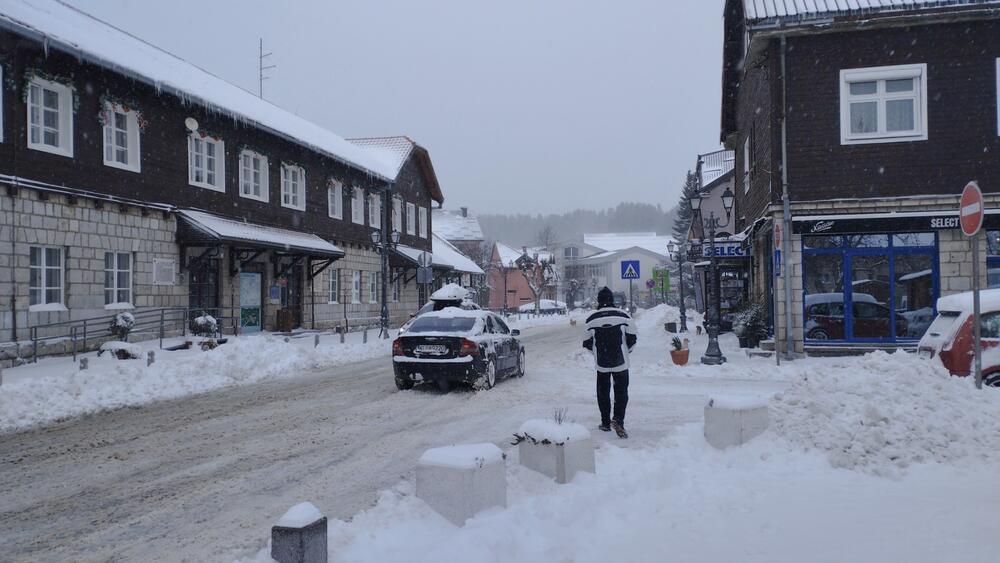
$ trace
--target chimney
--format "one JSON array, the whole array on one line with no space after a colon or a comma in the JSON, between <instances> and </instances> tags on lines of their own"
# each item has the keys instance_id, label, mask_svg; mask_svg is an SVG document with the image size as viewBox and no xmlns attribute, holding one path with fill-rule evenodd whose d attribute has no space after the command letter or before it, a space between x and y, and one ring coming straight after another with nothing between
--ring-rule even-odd
<instances>
[{"instance_id":1,"label":"chimney","mask_svg":"<svg viewBox=\"0 0 1000 563\"><path fill-rule=\"evenodd\" d=\"M462 217L468 217L468 207L460 207Z\"/></svg>"}]
</instances>

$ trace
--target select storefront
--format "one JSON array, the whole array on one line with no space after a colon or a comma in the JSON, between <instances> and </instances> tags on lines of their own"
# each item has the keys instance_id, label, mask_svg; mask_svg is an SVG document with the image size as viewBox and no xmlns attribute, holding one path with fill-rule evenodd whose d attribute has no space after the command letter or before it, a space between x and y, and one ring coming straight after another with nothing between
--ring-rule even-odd
<instances>
[{"instance_id":1,"label":"select storefront","mask_svg":"<svg viewBox=\"0 0 1000 563\"><path fill-rule=\"evenodd\" d=\"M803 333L806 346L842 343L901 345L916 344L936 316L936 302L940 295L970 289L972 256L969 243L960 233L956 212L934 212L921 214L890 213L857 215L798 217L793 222L794 233L801 236L802 264L801 277L803 316ZM1000 216L994 215L987 217L988 228L1000 228Z\"/></svg>"},{"instance_id":2,"label":"select storefront","mask_svg":"<svg viewBox=\"0 0 1000 563\"><path fill-rule=\"evenodd\" d=\"M720 330L727 331L732 329L732 318L734 313L744 308L749 304L750 274L750 248L746 247L744 238L738 236L716 239L714 247L719 274L720 300ZM696 263L694 270L696 307L704 313L710 273L711 247L707 242L701 245L703 261Z\"/></svg>"}]
</instances>

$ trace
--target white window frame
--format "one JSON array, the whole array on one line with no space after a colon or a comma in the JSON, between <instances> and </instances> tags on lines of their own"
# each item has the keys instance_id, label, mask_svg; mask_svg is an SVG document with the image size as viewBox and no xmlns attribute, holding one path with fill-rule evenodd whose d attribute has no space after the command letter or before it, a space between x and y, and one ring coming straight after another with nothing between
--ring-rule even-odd
<instances>
[{"instance_id":1,"label":"white window frame","mask_svg":"<svg viewBox=\"0 0 1000 563\"><path fill-rule=\"evenodd\" d=\"M406 233L409 235L416 235L416 207L414 203L406 202Z\"/></svg>"},{"instance_id":2,"label":"white window frame","mask_svg":"<svg viewBox=\"0 0 1000 563\"><path fill-rule=\"evenodd\" d=\"M66 251L64 247L34 245L29 247L29 311L53 310L53 305L60 306L55 310L65 310L65 290L66 282L65 275ZM59 254L59 266L49 266L47 262L47 250L57 250ZM58 286L49 284L49 270L58 270L60 273L59 277L60 281ZM30 274L31 269L40 270L38 278L41 283L37 286L31 285ZM31 266L30 261L30 254L32 249L38 249L38 265ZM59 290L59 299L54 301L47 301L48 290L55 290ZM39 299L37 303L31 303L31 291L38 291Z\"/></svg>"},{"instance_id":3,"label":"white window frame","mask_svg":"<svg viewBox=\"0 0 1000 563\"><path fill-rule=\"evenodd\" d=\"M422 238L428 238L429 234L428 229L427 210L428 209L422 206L418 206L418 220L419 236Z\"/></svg>"},{"instance_id":4,"label":"white window frame","mask_svg":"<svg viewBox=\"0 0 1000 563\"><path fill-rule=\"evenodd\" d=\"M381 195L377 193L373 193L369 195L368 201L369 207L368 219L370 227L381 228Z\"/></svg>"},{"instance_id":5,"label":"white window frame","mask_svg":"<svg viewBox=\"0 0 1000 563\"><path fill-rule=\"evenodd\" d=\"M403 228L402 225L402 199L394 196L393 199L393 207L392 226L393 230L401 233Z\"/></svg>"},{"instance_id":6,"label":"white window frame","mask_svg":"<svg viewBox=\"0 0 1000 563\"><path fill-rule=\"evenodd\" d=\"M751 181L752 155L751 141L752 135L752 128L751 133L747 135L744 142L743 149L743 185L744 193L749 192Z\"/></svg>"},{"instance_id":7,"label":"white window frame","mask_svg":"<svg viewBox=\"0 0 1000 563\"><path fill-rule=\"evenodd\" d=\"M374 304L378 303L378 272L369 272L368 277L369 285L369 303Z\"/></svg>"},{"instance_id":8,"label":"white window frame","mask_svg":"<svg viewBox=\"0 0 1000 563\"><path fill-rule=\"evenodd\" d=\"M255 151L248 149L242 149L239 155L238 167L239 169L239 193L240 197L260 201L265 203L269 201L269 162L268 157ZM248 172L252 174L252 164L255 159L260 161L260 175L259 188L260 194L256 195L250 192L244 191L247 184L254 188L253 179L247 177ZM250 159L251 168L246 167L244 161L246 159Z\"/></svg>"},{"instance_id":9,"label":"white window frame","mask_svg":"<svg viewBox=\"0 0 1000 563\"><path fill-rule=\"evenodd\" d=\"M915 64L849 69L841 69L840 74L840 121L842 145L902 142L920 141L928 139L928 114L927 109L928 89L927 65L923 63ZM914 99L914 131L886 131L886 101L895 99ZM872 101L877 102L878 112L878 131L866 133L850 133L850 108L851 102ZM915 93L885 93L885 80L903 79L914 78ZM876 94L866 95L850 95L849 83L874 81L878 84Z\"/></svg>"},{"instance_id":10,"label":"white window frame","mask_svg":"<svg viewBox=\"0 0 1000 563\"><path fill-rule=\"evenodd\" d=\"M138 112L134 110L126 110L119 104L107 101L104 108L105 122L103 128L103 150L104 164L107 166L137 173L141 172L141 151L140 140L141 134L138 122ZM125 146L126 162L124 163L117 161L115 153L118 148L116 132L117 128L115 122L117 114L125 116L125 130L126 142ZM110 152L112 158L108 159Z\"/></svg>"},{"instance_id":11,"label":"white window frame","mask_svg":"<svg viewBox=\"0 0 1000 563\"><path fill-rule=\"evenodd\" d=\"M132 308L134 280L134 255L130 252L105 251L105 281L104 285L105 309L113 309ZM119 286L119 273L126 273L128 277L127 287ZM121 256L128 256L128 265L126 269L121 268ZM119 292L127 292L127 300L119 299ZM108 294L109 290L114 300L108 302ZM107 264L109 256L112 260L111 269ZM111 286L108 285L108 274L111 274Z\"/></svg>"},{"instance_id":12,"label":"white window frame","mask_svg":"<svg viewBox=\"0 0 1000 563\"><path fill-rule=\"evenodd\" d=\"M352 281L351 294L352 300L350 301L354 304L360 304L361 290L361 271L356 270L352 272Z\"/></svg>"},{"instance_id":13,"label":"white window frame","mask_svg":"<svg viewBox=\"0 0 1000 563\"><path fill-rule=\"evenodd\" d=\"M199 132L192 132L188 137L188 162L189 184L194 186L225 193L225 144L223 140L217 140L209 135L202 137ZM216 164L215 175L215 183L207 182L207 148L209 144L216 145L214 158ZM202 168L205 180L196 180L196 169L195 164L196 160L195 145L200 140L205 150L201 156L204 164Z\"/></svg>"},{"instance_id":14,"label":"white window frame","mask_svg":"<svg viewBox=\"0 0 1000 563\"><path fill-rule=\"evenodd\" d=\"M403 275L401 273L397 272L393 280L392 287L392 294L391 301L394 303L398 303L402 292L401 284Z\"/></svg>"},{"instance_id":15,"label":"white window frame","mask_svg":"<svg viewBox=\"0 0 1000 563\"><path fill-rule=\"evenodd\" d=\"M74 92L73 87L35 77L27 85L28 91L26 97L27 147L30 149L73 158L73 100ZM32 104L31 91L34 87L45 89L55 92L58 96L57 109L58 132L57 137L59 144L55 146L44 143L44 105L41 99L38 104ZM42 121L37 127L32 125L32 105L38 106ZM39 142L32 142L32 128L37 128L39 132Z\"/></svg>"},{"instance_id":16,"label":"white window frame","mask_svg":"<svg viewBox=\"0 0 1000 563\"><path fill-rule=\"evenodd\" d=\"M281 165L281 206L292 209L303 211L306 209L306 181L305 170L300 166L283 163ZM298 181L294 183L290 180L292 172L298 172ZM298 203L293 200L298 198Z\"/></svg>"},{"instance_id":17,"label":"white window frame","mask_svg":"<svg viewBox=\"0 0 1000 563\"><path fill-rule=\"evenodd\" d=\"M331 179L328 183L327 197L328 209L328 215L330 218L343 219L343 183Z\"/></svg>"},{"instance_id":18,"label":"white window frame","mask_svg":"<svg viewBox=\"0 0 1000 563\"><path fill-rule=\"evenodd\" d=\"M340 298L340 269L329 269L327 303L332 305L339 304Z\"/></svg>"},{"instance_id":19,"label":"white window frame","mask_svg":"<svg viewBox=\"0 0 1000 563\"><path fill-rule=\"evenodd\" d=\"M358 187L354 187L353 190L351 204L351 209L352 223L364 225L364 190Z\"/></svg>"}]
</instances>

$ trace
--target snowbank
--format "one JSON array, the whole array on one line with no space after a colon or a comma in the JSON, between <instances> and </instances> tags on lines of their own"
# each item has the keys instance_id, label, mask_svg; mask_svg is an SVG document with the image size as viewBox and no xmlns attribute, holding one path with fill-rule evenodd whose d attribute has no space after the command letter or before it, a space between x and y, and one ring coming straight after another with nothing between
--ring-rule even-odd
<instances>
[{"instance_id":1,"label":"snowbank","mask_svg":"<svg viewBox=\"0 0 1000 563\"><path fill-rule=\"evenodd\" d=\"M266 334L235 338L213 350L204 352L195 346L190 350L170 352L158 349L155 341L125 345L141 349L137 356L143 357L147 350L155 350L156 362L150 366L143 362L120 362L110 354L86 354L90 368L83 371L68 357L42 359L37 363L4 370L4 383L0 388L0 433L98 411L136 405L208 391L226 386L241 385L274 378L295 376L305 371L316 370L380 356L389 356L391 345L389 340L374 339L361 344L361 335L349 334L346 344L340 344L337 336L324 334L319 347L314 348L312 335L288 341Z\"/></svg>"},{"instance_id":2,"label":"snowbank","mask_svg":"<svg viewBox=\"0 0 1000 563\"><path fill-rule=\"evenodd\" d=\"M556 444L561 444L589 439L591 435L584 425L568 422L557 423L555 420L531 419L522 424L516 436L537 442L547 441Z\"/></svg>"},{"instance_id":3,"label":"snowbank","mask_svg":"<svg viewBox=\"0 0 1000 563\"><path fill-rule=\"evenodd\" d=\"M419 464L466 469L476 468L501 461L504 456L503 452L495 445L491 443L480 443L449 446L429 449L424 452L419 460Z\"/></svg>"},{"instance_id":4,"label":"snowbank","mask_svg":"<svg viewBox=\"0 0 1000 563\"><path fill-rule=\"evenodd\" d=\"M1000 461L1000 392L995 389L976 390L971 378L950 377L938 361L923 360L912 354L875 352L862 357L831 359L819 365L815 360L808 363L816 369L805 369L786 391L772 399L773 427L778 434L807 449L817 449L825 453L833 466L860 470L877 475L898 476L915 463L931 462L950 463L967 461L974 465L987 461Z\"/></svg>"}]
</instances>

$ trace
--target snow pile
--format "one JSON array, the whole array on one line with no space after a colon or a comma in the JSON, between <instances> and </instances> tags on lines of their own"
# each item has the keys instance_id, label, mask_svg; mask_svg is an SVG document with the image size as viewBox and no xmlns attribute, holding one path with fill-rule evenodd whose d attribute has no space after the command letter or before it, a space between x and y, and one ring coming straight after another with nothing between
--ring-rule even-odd
<instances>
[{"instance_id":1,"label":"snow pile","mask_svg":"<svg viewBox=\"0 0 1000 563\"><path fill-rule=\"evenodd\" d=\"M425 451L419 459L419 464L464 469L479 468L491 464L501 462L504 458L504 454L497 446L491 443L455 445L429 449Z\"/></svg>"},{"instance_id":2,"label":"snow pile","mask_svg":"<svg viewBox=\"0 0 1000 563\"><path fill-rule=\"evenodd\" d=\"M109 352L117 357L126 356L131 359L136 359L140 357L142 353L142 349L139 345L120 341L110 341L102 343L100 347L100 353Z\"/></svg>"},{"instance_id":3,"label":"snow pile","mask_svg":"<svg viewBox=\"0 0 1000 563\"><path fill-rule=\"evenodd\" d=\"M127 346L139 357L154 349L157 361L150 367L143 362L119 362L110 354L86 354L90 369L82 370L68 357L42 359L38 363L5 370L5 383L0 389L0 433L98 411L136 405L208 391L227 386L244 384L281 377L292 377L306 371L322 369L390 354L390 340L377 339L362 344L360 335L352 334L348 343L340 344L336 336L327 335L318 347L313 348L313 338L294 339L289 342L269 335L230 338L228 343L206 353L197 348L174 352L159 350L155 341L140 344L108 343L107 346Z\"/></svg>"},{"instance_id":4,"label":"snow pile","mask_svg":"<svg viewBox=\"0 0 1000 563\"><path fill-rule=\"evenodd\" d=\"M575 442L590 439L590 432L581 424L566 422L556 422L555 420L531 419L522 424L515 436L518 440L527 440L535 443L539 442L560 445L570 442Z\"/></svg>"},{"instance_id":5,"label":"snow pile","mask_svg":"<svg viewBox=\"0 0 1000 563\"><path fill-rule=\"evenodd\" d=\"M306 526L315 522L323 517L322 513L310 502L302 502L292 507L276 522L275 526L290 528L301 528Z\"/></svg>"},{"instance_id":6,"label":"snow pile","mask_svg":"<svg viewBox=\"0 0 1000 563\"><path fill-rule=\"evenodd\" d=\"M927 462L953 463L962 460L977 463L1000 460L1000 394L994 389L975 390L972 379L950 377L938 362L923 360L910 354L875 352L862 357L836 359L821 365L811 362L816 369L807 370L783 393L775 397L770 404L775 432L802 447L824 451L834 467L857 469L877 475L900 476L913 464Z\"/></svg>"}]
</instances>

